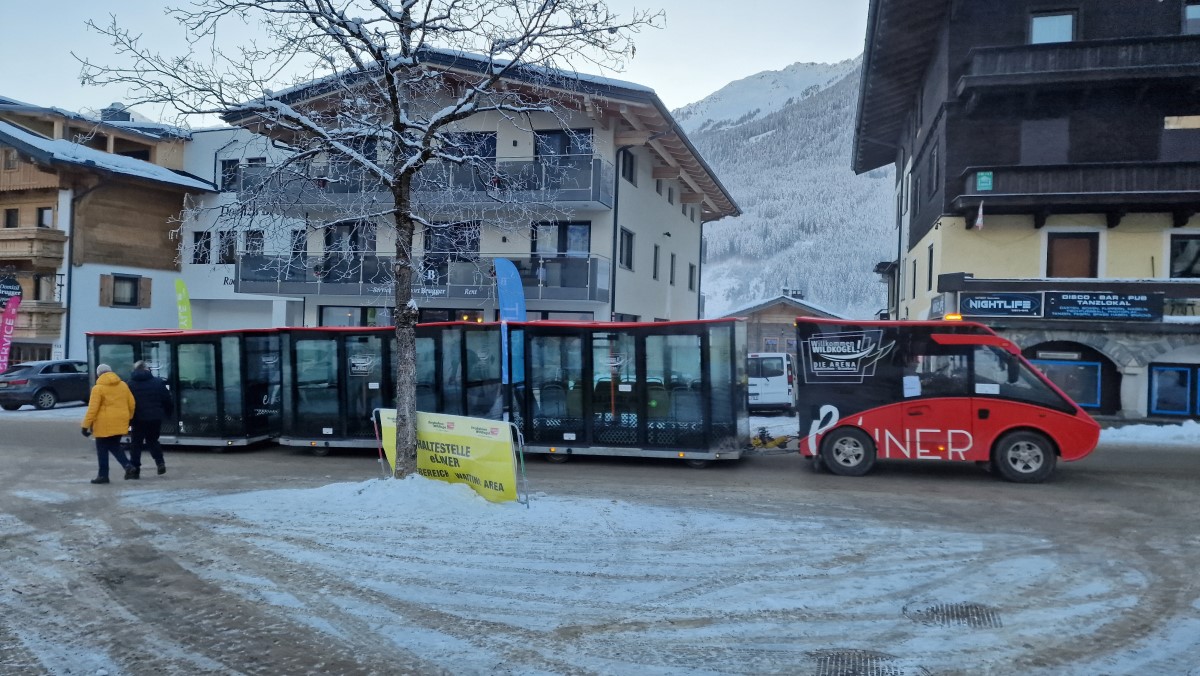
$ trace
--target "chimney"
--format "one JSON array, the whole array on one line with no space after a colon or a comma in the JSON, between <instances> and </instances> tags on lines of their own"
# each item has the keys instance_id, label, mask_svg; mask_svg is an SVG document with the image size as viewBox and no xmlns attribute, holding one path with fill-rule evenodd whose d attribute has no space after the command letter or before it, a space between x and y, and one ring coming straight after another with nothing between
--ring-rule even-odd
<instances>
[{"instance_id":1,"label":"chimney","mask_svg":"<svg viewBox=\"0 0 1200 676\"><path fill-rule=\"evenodd\" d=\"M799 289L795 289L784 287L782 290L782 295L795 299L802 300L804 299L804 295L803 291Z\"/></svg>"},{"instance_id":2,"label":"chimney","mask_svg":"<svg viewBox=\"0 0 1200 676\"><path fill-rule=\"evenodd\" d=\"M131 121L132 118L125 105L119 102L114 102L100 111L101 121Z\"/></svg>"}]
</instances>

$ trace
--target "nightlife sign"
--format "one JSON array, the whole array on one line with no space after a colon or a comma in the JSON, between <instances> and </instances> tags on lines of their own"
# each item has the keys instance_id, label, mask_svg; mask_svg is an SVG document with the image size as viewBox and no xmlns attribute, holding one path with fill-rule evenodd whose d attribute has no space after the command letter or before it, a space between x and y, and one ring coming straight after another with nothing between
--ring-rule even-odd
<instances>
[{"instance_id":1,"label":"nightlife sign","mask_svg":"<svg viewBox=\"0 0 1200 676\"><path fill-rule=\"evenodd\" d=\"M1041 317L1043 312L1043 293L974 293L964 292L959 294L959 313L964 317Z\"/></svg>"}]
</instances>

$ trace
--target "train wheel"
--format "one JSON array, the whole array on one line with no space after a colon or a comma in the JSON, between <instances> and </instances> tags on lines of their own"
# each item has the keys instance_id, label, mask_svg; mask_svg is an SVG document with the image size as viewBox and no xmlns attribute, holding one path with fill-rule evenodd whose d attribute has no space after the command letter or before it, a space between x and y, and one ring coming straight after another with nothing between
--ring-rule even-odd
<instances>
[{"instance_id":1,"label":"train wheel","mask_svg":"<svg viewBox=\"0 0 1200 676\"><path fill-rule=\"evenodd\" d=\"M844 427L830 431L823 441L821 448L821 461L832 473L843 476L863 476L873 468L876 460L876 451L874 443L866 433L856 428Z\"/></svg>"},{"instance_id":2,"label":"train wheel","mask_svg":"<svg viewBox=\"0 0 1200 676\"><path fill-rule=\"evenodd\" d=\"M1055 468L1057 456L1054 448L1050 441L1042 434L1029 431L1016 431L1006 435L997 442L994 452L994 465L1001 476L1009 481L1021 483L1041 483L1052 474Z\"/></svg>"}]
</instances>

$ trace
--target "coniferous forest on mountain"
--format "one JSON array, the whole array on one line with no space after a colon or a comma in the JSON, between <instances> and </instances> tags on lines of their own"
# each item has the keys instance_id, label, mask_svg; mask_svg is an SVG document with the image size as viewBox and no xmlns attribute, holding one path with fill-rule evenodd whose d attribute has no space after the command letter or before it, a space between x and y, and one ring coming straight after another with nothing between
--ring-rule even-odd
<instances>
[{"instance_id":1,"label":"coniferous forest on mountain","mask_svg":"<svg viewBox=\"0 0 1200 676\"><path fill-rule=\"evenodd\" d=\"M873 270L878 262L896 259L897 234L894 216L894 171L890 166L856 177L850 166L860 67L857 60L825 82L794 91L767 113L752 107L731 120L697 120L688 114L690 109L701 108L707 99L677 111L695 144L743 210L742 216L705 224L707 255L703 278L706 316L717 316L774 297L785 287L802 290L806 299L829 310L852 317L866 318L886 307L886 286ZM828 75L828 64L798 64L792 68L808 67L822 76ZM746 79L713 94L709 100L738 85L745 89ZM764 72L747 80L771 75Z\"/></svg>"}]
</instances>

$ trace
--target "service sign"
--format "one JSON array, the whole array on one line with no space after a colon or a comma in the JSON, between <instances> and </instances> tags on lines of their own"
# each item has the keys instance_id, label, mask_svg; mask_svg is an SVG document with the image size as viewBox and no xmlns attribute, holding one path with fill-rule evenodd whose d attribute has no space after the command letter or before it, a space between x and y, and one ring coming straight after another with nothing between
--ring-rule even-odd
<instances>
[{"instance_id":1,"label":"service sign","mask_svg":"<svg viewBox=\"0 0 1200 676\"><path fill-rule=\"evenodd\" d=\"M465 483L486 499L493 502L514 501L518 499L516 469L512 439L507 423L487 419L417 412L417 471L422 477L452 483ZM396 409L379 409L381 442L394 472L396 451Z\"/></svg>"},{"instance_id":2,"label":"service sign","mask_svg":"<svg viewBox=\"0 0 1200 676\"><path fill-rule=\"evenodd\" d=\"M1046 292L1046 317L1056 319L1153 321L1162 319L1164 299L1163 294L1120 294L1096 292Z\"/></svg>"},{"instance_id":3,"label":"service sign","mask_svg":"<svg viewBox=\"0 0 1200 676\"><path fill-rule=\"evenodd\" d=\"M1043 312L1043 293L984 293L962 292L959 296L959 312L964 318L969 317L1041 317Z\"/></svg>"}]
</instances>

